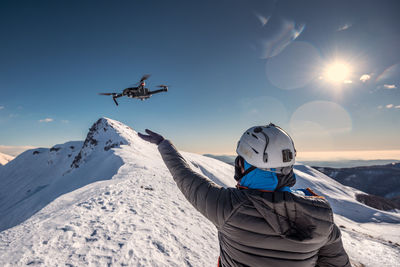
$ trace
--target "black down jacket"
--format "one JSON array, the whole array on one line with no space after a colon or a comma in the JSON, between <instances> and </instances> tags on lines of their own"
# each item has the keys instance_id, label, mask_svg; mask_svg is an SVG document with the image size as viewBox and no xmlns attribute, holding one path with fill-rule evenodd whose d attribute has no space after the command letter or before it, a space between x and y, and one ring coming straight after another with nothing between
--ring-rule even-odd
<instances>
[{"instance_id":1,"label":"black down jacket","mask_svg":"<svg viewBox=\"0 0 400 267\"><path fill-rule=\"evenodd\" d=\"M158 148L165 163L182 193L193 206L217 227L220 246L219 266L271 266L275 267L350 266L349 259L342 245L340 229L333 223L333 214L329 203L321 197L307 197L287 192L263 192L256 190L228 188L220 187L205 177L193 171L169 140L164 140L159 144Z\"/></svg>"}]
</instances>

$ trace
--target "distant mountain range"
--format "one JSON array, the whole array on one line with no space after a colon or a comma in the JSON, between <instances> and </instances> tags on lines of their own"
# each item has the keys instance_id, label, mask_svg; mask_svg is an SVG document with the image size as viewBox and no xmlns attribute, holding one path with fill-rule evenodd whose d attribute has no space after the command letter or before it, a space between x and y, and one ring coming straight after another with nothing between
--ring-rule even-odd
<instances>
[{"instance_id":1,"label":"distant mountain range","mask_svg":"<svg viewBox=\"0 0 400 267\"><path fill-rule=\"evenodd\" d=\"M346 160L324 161L317 161L319 160L309 161L297 160L295 161L305 165L314 166L324 167L339 168L345 168L365 166L384 165L394 163L400 163L399 160L394 159L382 160L379 159L375 160ZM229 164L234 165L234 161L236 157L235 155L223 155L203 154L205 156L217 159Z\"/></svg>"},{"instance_id":2,"label":"distant mountain range","mask_svg":"<svg viewBox=\"0 0 400 267\"><path fill-rule=\"evenodd\" d=\"M217 159L228 164L233 165L234 165L235 160L236 156L230 155L219 155L207 154L202 155L205 156L212 158Z\"/></svg>"},{"instance_id":3,"label":"distant mountain range","mask_svg":"<svg viewBox=\"0 0 400 267\"><path fill-rule=\"evenodd\" d=\"M392 159L388 159L390 160L348 160L326 161L299 161L303 164L311 166L329 167L334 168L343 168L358 167L367 166L384 165L394 163L399 163L400 161L398 160Z\"/></svg>"},{"instance_id":4,"label":"distant mountain range","mask_svg":"<svg viewBox=\"0 0 400 267\"><path fill-rule=\"evenodd\" d=\"M368 166L347 168L334 168L314 166L314 168L343 184L349 186L356 188L370 194L376 195L387 198L392 198L400 196L400 163L392 163L392 164L372 166Z\"/></svg>"},{"instance_id":5,"label":"distant mountain range","mask_svg":"<svg viewBox=\"0 0 400 267\"><path fill-rule=\"evenodd\" d=\"M350 186L365 192L370 195L360 194L356 195L356 199L361 202L372 207L382 210L387 210L400 209L400 163L392 163L392 164L346 168L313 167L323 173L344 185Z\"/></svg>"}]
</instances>

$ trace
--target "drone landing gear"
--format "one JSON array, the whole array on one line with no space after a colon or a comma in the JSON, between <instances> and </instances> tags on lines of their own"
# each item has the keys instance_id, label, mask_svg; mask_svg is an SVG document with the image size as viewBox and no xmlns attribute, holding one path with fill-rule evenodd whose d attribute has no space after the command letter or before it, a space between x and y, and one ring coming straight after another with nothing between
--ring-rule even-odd
<instances>
[{"instance_id":1,"label":"drone landing gear","mask_svg":"<svg viewBox=\"0 0 400 267\"><path fill-rule=\"evenodd\" d=\"M116 101L116 97L113 97L113 99L116 105L118 106L118 102Z\"/></svg>"}]
</instances>

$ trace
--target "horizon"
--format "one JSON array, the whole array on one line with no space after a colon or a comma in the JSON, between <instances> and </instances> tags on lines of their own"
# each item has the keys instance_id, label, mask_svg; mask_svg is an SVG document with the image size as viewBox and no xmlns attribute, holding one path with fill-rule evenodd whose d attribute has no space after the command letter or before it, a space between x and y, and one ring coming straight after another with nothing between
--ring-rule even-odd
<instances>
[{"instance_id":1,"label":"horizon","mask_svg":"<svg viewBox=\"0 0 400 267\"><path fill-rule=\"evenodd\" d=\"M337 150L335 151L297 151L296 161L335 161L360 160L364 161L375 160L400 160L400 150ZM0 153L1 153L15 157L28 150L40 148L49 148L53 147L57 145L61 145L63 143L58 143L47 146L8 146L0 145ZM203 152L185 150L186 152L190 152L203 155L208 154L218 156L235 156L236 152L233 150L229 152L225 153L212 153L209 151L201 151ZM80 140L68 140L65 142L76 141L82 141L82 142L86 139L84 138ZM136 129L132 128L135 131L144 133L144 131L137 131ZM178 146L177 146L179 150L183 150ZM171 140L173 142L175 141Z\"/></svg>"},{"instance_id":2,"label":"horizon","mask_svg":"<svg viewBox=\"0 0 400 267\"><path fill-rule=\"evenodd\" d=\"M47 147L73 140L83 140L91 124L99 117L113 118L141 132L149 128L172 140L180 150L202 154L234 154L237 141L245 130L255 125L264 125L272 122L286 130L293 137L300 158L382 157L386 158L394 156L399 160L400 140L400 29L399 2L394 0L374 1L351 1L339 0L334 2L281 0L253 1L204 1L191 3L179 1L120 1L117 6L108 1L23 1L6 1L0 3L0 34L7 37L0 44L0 152L8 151L17 154L28 148ZM157 94L143 102L136 99L119 98L119 107L115 106L111 98L97 95L102 92L119 92L137 82L143 74L152 74L147 83L151 91L159 84L170 85L167 93Z\"/></svg>"}]
</instances>

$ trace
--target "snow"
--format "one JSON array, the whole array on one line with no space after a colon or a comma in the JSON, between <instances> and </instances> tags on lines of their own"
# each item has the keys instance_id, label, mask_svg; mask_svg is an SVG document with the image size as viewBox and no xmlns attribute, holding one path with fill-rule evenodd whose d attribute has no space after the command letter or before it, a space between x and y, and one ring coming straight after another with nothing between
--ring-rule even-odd
<instances>
[{"instance_id":1,"label":"snow","mask_svg":"<svg viewBox=\"0 0 400 267\"><path fill-rule=\"evenodd\" d=\"M0 152L0 168L1 166L6 164L14 159L14 157Z\"/></svg>"},{"instance_id":2,"label":"snow","mask_svg":"<svg viewBox=\"0 0 400 267\"><path fill-rule=\"evenodd\" d=\"M70 142L52 147L60 149L39 149L26 151L0 170L0 266L35 265L54 266L58 265L77 266L91 265L98 266L216 266L219 252L216 228L191 206L177 188L162 160L155 145L144 142L131 127L110 119L102 118L92 127L85 142ZM310 167L300 164L295 166L297 181L296 188L309 187L329 200L335 213L335 221L341 227L344 245L355 266L361 263L367 266L397 266L400 261L400 232L400 214L380 211L356 202L354 195L360 191L342 185ZM197 172L202 173L220 185L227 187L234 186L233 167L215 159L191 153L181 152Z\"/></svg>"}]
</instances>

